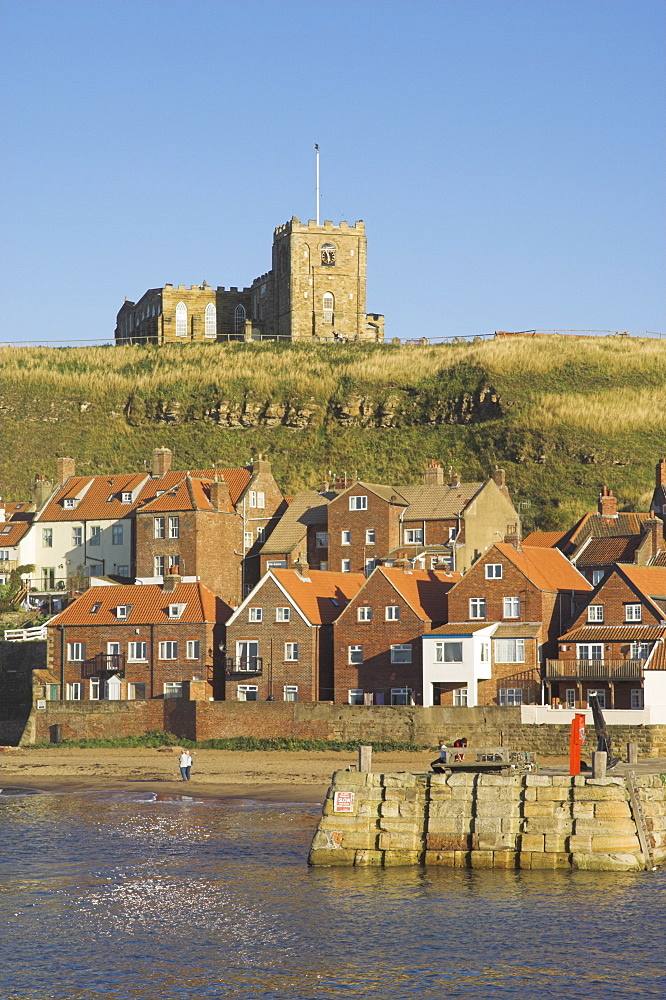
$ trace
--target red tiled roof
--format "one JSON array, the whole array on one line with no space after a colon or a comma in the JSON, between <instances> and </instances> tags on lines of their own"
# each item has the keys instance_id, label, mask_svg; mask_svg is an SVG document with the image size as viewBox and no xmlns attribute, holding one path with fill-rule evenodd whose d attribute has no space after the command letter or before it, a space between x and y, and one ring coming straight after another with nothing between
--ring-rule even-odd
<instances>
[{"instance_id":1,"label":"red tiled roof","mask_svg":"<svg viewBox=\"0 0 666 1000\"><path fill-rule=\"evenodd\" d=\"M552 548L556 547L558 543L564 539L567 533L560 531L535 531L526 536L523 540L523 545L529 547Z\"/></svg>"},{"instance_id":2,"label":"red tiled roof","mask_svg":"<svg viewBox=\"0 0 666 1000\"><path fill-rule=\"evenodd\" d=\"M17 513L27 513L30 507L30 501L22 501L18 502L0 502L0 509L4 509L6 518L9 520Z\"/></svg>"},{"instance_id":3,"label":"red tiled roof","mask_svg":"<svg viewBox=\"0 0 666 1000\"><path fill-rule=\"evenodd\" d=\"M579 557L574 557L576 566L609 565L618 562L632 562L637 548L641 541L641 536L637 535L605 537L593 537L584 548Z\"/></svg>"},{"instance_id":4,"label":"red tiled roof","mask_svg":"<svg viewBox=\"0 0 666 1000\"><path fill-rule=\"evenodd\" d=\"M307 579L302 578L296 570L280 569L272 569L270 572L303 613L310 623L315 625L330 624L337 618L347 604L355 595L366 580L362 573L344 573L309 570Z\"/></svg>"},{"instance_id":5,"label":"red tiled roof","mask_svg":"<svg viewBox=\"0 0 666 1000\"><path fill-rule=\"evenodd\" d=\"M666 567L666 549L664 549L655 554L655 555L652 559L650 565L660 567Z\"/></svg>"},{"instance_id":6,"label":"red tiled roof","mask_svg":"<svg viewBox=\"0 0 666 1000\"><path fill-rule=\"evenodd\" d=\"M91 587L64 610L49 622L49 626L80 626L84 625L105 626L117 624L156 624L175 623L174 619L169 619L168 610L170 604L187 604L180 621L189 623L210 622L225 622L231 613L231 609L211 592L208 587L200 583L181 583L172 591L165 593L160 585L126 585ZM117 607L129 605L133 606L128 618L119 620L114 612ZM91 611L98 604L97 612Z\"/></svg>"},{"instance_id":7,"label":"red tiled roof","mask_svg":"<svg viewBox=\"0 0 666 1000\"><path fill-rule=\"evenodd\" d=\"M188 475L172 488L138 508L141 512L157 512L195 510L215 510L214 505L210 501L210 480L196 479ZM229 501L224 509L233 513L233 507Z\"/></svg>"},{"instance_id":8,"label":"red tiled roof","mask_svg":"<svg viewBox=\"0 0 666 1000\"><path fill-rule=\"evenodd\" d=\"M24 521L8 521L0 524L0 548L16 546L20 540L27 532L31 526L30 522Z\"/></svg>"},{"instance_id":9,"label":"red tiled roof","mask_svg":"<svg viewBox=\"0 0 666 1000\"><path fill-rule=\"evenodd\" d=\"M617 517L606 517L596 512L590 512L583 516L576 526L569 532L571 543L576 546L586 539L590 534L595 537L612 537L622 535L641 534L643 522L650 517L650 513L636 512L624 512L618 513Z\"/></svg>"},{"instance_id":10,"label":"red tiled roof","mask_svg":"<svg viewBox=\"0 0 666 1000\"><path fill-rule=\"evenodd\" d=\"M654 670L666 670L666 642L661 642L655 643L655 646L648 660L645 665L645 669Z\"/></svg>"},{"instance_id":11,"label":"red tiled roof","mask_svg":"<svg viewBox=\"0 0 666 1000\"><path fill-rule=\"evenodd\" d=\"M423 621L443 620L447 615L447 595L452 586L461 579L461 574L457 572L415 570L407 571L400 568L380 566L374 571L382 574Z\"/></svg>"},{"instance_id":12,"label":"red tiled roof","mask_svg":"<svg viewBox=\"0 0 666 1000\"><path fill-rule=\"evenodd\" d=\"M666 566L645 566L623 565L620 570L634 585L643 594L652 598L664 598L666 594Z\"/></svg>"},{"instance_id":13,"label":"red tiled roof","mask_svg":"<svg viewBox=\"0 0 666 1000\"><path fill-rule=\"evenodd\" d=\"M155 496L158 491L162 492L171 489L187 476L201 480L213 480L216 475L226 481L229 487L231 502L235 505L249 484L253 474L251 468L240 467L238 468L201 469L200 470L172 471L160 478L152 479L142 488L139 498L140 505L146 503Z\"/></svg>"},{"instance_id":14,"label":"red tiled roof","mask_svg":"<svg viewBox=\"0 0 666 1000\"><path fill-rule=\"evenodd\" d=\"M578 571L558 549L522 546L519 551L508 543L498 543L493 547L513 563L525 576L541 590L550 592L562 590L592 591L593 587Z\"/></svg>"},{"instance_id":15,"label":"red tiled roof","mask_svg":"<svg viewBox=\"0 0 666 1000\"><path fill-rule=\"evenodd\" d=\"M666 636L666 627L655 625L648 625L640 624L615 626L597 625L589 623L579 626L559 637L559 643L570 642L646 642L653 641L662 636Z\"/></svg>"}]
</instances>

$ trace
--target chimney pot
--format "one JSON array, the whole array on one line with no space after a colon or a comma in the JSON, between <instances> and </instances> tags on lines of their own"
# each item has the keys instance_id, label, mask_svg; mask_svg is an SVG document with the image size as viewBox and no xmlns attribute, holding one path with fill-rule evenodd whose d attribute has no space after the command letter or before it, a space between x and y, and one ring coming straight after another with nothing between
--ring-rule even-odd
<instances>
[{"instance_id":1,"label":"chimney pot","mask_svg":"<svg viewBox=\"0 0 666 1000\"><path fill-rule=\"evenodd\" d=\"M602 517L613 518L617 518L617 498L613 495L613 491L608 489L606 485L604 485L600 494L598 504L598 512Z\"/></svg>"},{"instance_id":2,"label":"chimney pot","mask_svg":"<svg viewBox=\"0 0 666 1000\"><path fill-rule=\"evenodd\" d=\"M170 593L176 590L176 588L181 584L181 577L176 567L171 567L168 572L165 576L164 575L162 588L164 593Z\"/></svg>"},{"instance_id":3,"label":"chimney pot","mask_svg":"<svg viewBox=\"0 0 666 1000\"><path fill-rule=\"evenodd\" d=\"M444 485L444 471L440 463L430 460L424 474L424 485Z\"/></svg>"},{"instance_id":4,"label":"chimney pot","mask_svg":"<svg viewBox=\"0 0 666 1000\"><path fill-rule=\"evenodd\" d=\"M57 481L59 485L64 485L67 479L75 475L75 460L69 456L57 457Z\"/></svg>"}]
</instances>

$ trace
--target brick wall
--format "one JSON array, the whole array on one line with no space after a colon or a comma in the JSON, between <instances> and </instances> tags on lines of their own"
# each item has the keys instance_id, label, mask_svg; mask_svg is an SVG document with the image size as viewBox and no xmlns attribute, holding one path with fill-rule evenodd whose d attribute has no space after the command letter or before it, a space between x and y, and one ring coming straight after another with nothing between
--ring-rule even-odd
<instances>
[{"instance_id":1,"label":"brick wall","mask_svg":"<svg viewBox=\"0 0 666 1000\"><path fill-rule=\"evenodd\" d=\"M328 506L329 556L329 570L341 572L343 559L351 559L351 572L364 572L366 559L386 558L387 554L399 544L399 517L405 506L392 505L360 484L356 484L346 492L333 500ZM366 510L349 510L351 496L366 496L368 505ZM351 545L342 545L342 531L351 531ZM375 529L375 542L370 544L366 542L367 529Z\"/></svg>"}]
</instances>

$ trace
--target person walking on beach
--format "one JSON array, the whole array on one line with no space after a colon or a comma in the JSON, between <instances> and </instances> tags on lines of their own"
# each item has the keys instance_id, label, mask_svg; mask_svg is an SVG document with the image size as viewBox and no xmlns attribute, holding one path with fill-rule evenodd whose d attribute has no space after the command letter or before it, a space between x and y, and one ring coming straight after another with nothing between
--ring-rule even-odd
<instances>
[{"instance_id":1,"label":"person walking on beach","mask_svg":"<svg viewBox=\"0 0 666 1000\"><path fill-rule=\"evenodd\" d=\"M191 774L192 758L187 750L183 750L179 758L179 764L182 781L189 781Z\"/></svg>"}]
</instances>

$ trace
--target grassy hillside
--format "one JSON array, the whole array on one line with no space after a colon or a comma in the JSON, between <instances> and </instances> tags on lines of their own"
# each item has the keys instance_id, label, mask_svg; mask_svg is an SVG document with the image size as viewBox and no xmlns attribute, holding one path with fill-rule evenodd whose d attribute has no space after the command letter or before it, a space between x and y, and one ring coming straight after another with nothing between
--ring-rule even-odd
<instances>
[{"instance_id":1,"label":"grassy hillside","mask_svg":"<svg viewBox=\"0 0 666 1000\"><path fill-rule=\"evenodd\" d=\"M107 348L11 348L3 352L1 449L3 499L26 499L36 472L54 477L56 455L73 455L82 474L142 470L154 446L172 447L178 468L244 463L261 451L269 453L278 480L287 492L317 484L326 471L356 473L370 481L417 482L428 459L435 458L467 479L485 478L496 463L504 467L513 497L531 501L525 526L562 527L594 505L601 483L613 487L625 509L648 509L656 460L666 454L666 341L613 337L581 339L554 336L431 346L229 344Z\"/></svg>"}]
</instances>

